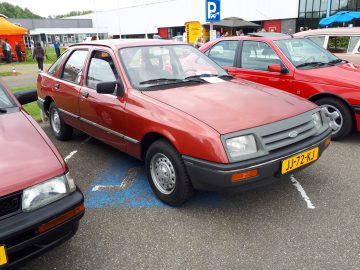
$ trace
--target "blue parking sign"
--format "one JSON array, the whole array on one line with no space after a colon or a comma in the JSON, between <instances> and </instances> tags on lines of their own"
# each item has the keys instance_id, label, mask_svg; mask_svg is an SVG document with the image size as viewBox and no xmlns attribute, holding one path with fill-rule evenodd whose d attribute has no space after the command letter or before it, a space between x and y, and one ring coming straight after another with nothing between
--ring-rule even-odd
<instances>
[{"instance_id":1,"label":"blue parking sign","mask_svg":"<svg viewBox=\"0 0 360 270\"><path fill-rule=\"evenodd\" d=\"M209 22L215 22L220 21L220 0L206 0L206 21Z\"/></svg>"}]
</instances>

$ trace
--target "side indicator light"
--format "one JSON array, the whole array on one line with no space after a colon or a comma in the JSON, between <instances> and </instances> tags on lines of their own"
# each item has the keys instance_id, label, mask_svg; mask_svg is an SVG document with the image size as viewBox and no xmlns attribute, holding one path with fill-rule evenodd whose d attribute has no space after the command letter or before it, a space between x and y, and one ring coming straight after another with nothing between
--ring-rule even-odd
<instances>
[{"instance_id":1,"label":"side indicator light","mask_svg":"<svg viewBox=\"0 0 360 270\"><path fill-rule=\"evenodd\" d=\"M81 204L75 208L56 218L46 223L41 225L37 228L37 232L40 233L42 233L51 229L64 222L81 213L85 210L84 204Z\"/></svg>"},{"instance_id":2,"label":"side indicator light","mask_svg":"<svg viewBox=\"0 0 360 270\"><path fill-rule=\"evenodd\" d=\"M325 146L326 146L330 145L331 141L331 137L328 137L325 141Z\"/></svg>"},{"instance_id":3,"label":"side indicator light","mask_svg":"<svg viewBox=\"0 0 360 270\"><path fill-rule=\"evenodd\" d=\"M255 177L259 175L258 169L254 169L256 170L251 170L235 174L234 173L231 177L232 182L236 182L239 181L244 180Z\"/></svg>"}]
</instances>

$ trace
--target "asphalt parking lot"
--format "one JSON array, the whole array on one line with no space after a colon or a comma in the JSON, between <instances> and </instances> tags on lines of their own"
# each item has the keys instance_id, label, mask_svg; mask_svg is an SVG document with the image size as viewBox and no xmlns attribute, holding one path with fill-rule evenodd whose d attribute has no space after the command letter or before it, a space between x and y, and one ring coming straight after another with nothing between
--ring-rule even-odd
<instances>
[{"instance_id":1,"label":"asphalt parking lot","mask_svg":"<svg viewBox=\"0 0 360 270\"><path fill-rule=\"evenodd\" d=\"M25 265L21 269L282 269L360 269L360 208L359 204L360 182L359 172L360 136L356 133L341 142L333 142L318 162L287 180L259 189L237 194L224 194L197 192L190 202L179 208L171 208L159 202L153 194L148 184L140 162L80 132L76 132L73 140L66 142L59 142L51 134L49 124L45 123L43 127L68 162L73 176L85 194L87 210L76 236L69 241Z\"/></svg>"}]
</instances>

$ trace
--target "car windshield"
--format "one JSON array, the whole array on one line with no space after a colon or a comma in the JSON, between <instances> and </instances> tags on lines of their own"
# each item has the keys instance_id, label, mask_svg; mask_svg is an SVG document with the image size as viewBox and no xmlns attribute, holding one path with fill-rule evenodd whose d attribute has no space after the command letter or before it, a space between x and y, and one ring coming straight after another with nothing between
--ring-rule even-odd
<instances>
[{"instance_id":1,"label":"car windshield","mask_svg":"<svg viewBox=\"0 0 360 270\"><path fill-rule=\"evenodd\" d=\"M12 101L1 85L0 86L0 114L3 113L5 113L7 108L10 108L15 106L14 102Z\"/></svg>"},{"instance_id":2,"label":"car windshield","mask_svg":"<svg viewBox=\"0 0 360 270\"><path fill-rule=\"evenodd\" d=\"M199 51L191 46L187 45L163 45L159 46L148 46L124 48L119 50L122 63L134 87L143 89L161 85L162 86L192 82L201 83L205 82L211 77L216 77L225 78L229 76L223 69Z\"/></svg>"},{"instance_id":3,"label":"car windshield","mask_svg":"<svg viewBox=\"0 0 360 270\"><path fill-rule=\"evenodd\" d=\"M307 39L291 38L293 39L288 39L278 40L274 42L292 63L295 67L305 69L318 68L338 64L344 62L332 54L328 51L317 45L313 42Z\"/></svg>"}]
</instances>

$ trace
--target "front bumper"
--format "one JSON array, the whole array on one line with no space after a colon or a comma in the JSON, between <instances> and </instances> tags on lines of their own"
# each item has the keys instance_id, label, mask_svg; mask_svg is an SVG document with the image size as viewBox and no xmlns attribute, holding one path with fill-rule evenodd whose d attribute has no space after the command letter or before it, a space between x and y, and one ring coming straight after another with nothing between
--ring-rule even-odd
<instances>
[{"instance_id":1,"label":"front bumper","mask_svg":"<svg viewBox=\"0 0 360 270\"><path fill-rule=\"evenodd\" d=\"M80 190L76 190L75 192L59 200L32 212L23 212L4 219L0 221L0 245L5 245L7 255L8 259L8 263L0 267L0 269L5 269L25 262L64 242L75 234L78 228L79 221L85 213L83 212L42 233L36 232L39 226L52 220L72 210L84 202L84 197Z\"/></svg>"},{"instance_id":2,"label":"front bumper","mask_svg":"<svg viewBox=\"0 0 360 270\"><path fill-rule=\"evenodd\" d=\"M281 165L283 160L300 153L314 148L319 146L319 158L328 145L324 143L331 135L331 129L330 129L320 135L306 140L269 154L269 155L241 162L226 164L215 163L197 159L187 156L183 156L184 163L189 176L195 189L211 191L242 191L270 184L283 178L287 178L292 174L309 166L315 162L312 162L283 175L281 173ZM254 169L258 169L258 176L237 182L233 182L231 179L232 175L238 173Z\"/></svg>"}]
</instances>

